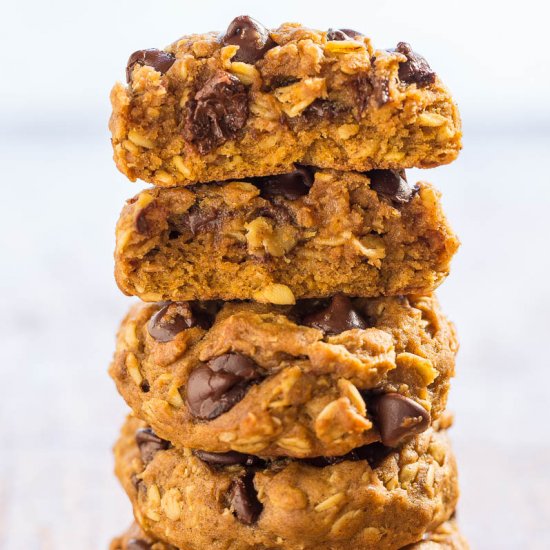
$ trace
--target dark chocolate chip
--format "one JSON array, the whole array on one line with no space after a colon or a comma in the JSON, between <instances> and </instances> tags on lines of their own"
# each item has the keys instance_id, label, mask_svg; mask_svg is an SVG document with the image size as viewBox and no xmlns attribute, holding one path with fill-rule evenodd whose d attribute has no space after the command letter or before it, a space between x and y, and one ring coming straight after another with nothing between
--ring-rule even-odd
<instances>
[{"instance_id":1,"label":"dark chocolate chip","mask_svg":"<svg viewBox=\"0 0 550 550\"><path fill-rule=\"evenodd\" d=\"M130 57L127 63L126 72L127 83L131 81L132 71L136 64L143 66L144 65L150 66L163 74L168 71L175 61L175 57L173 54L157 49L147 49L134 52Z\"/></svg>"},{"instance_id":2,"label":"dark chocolate chip","mask_svg":"<svg viewBox=\"0 0 550 550\"><path fill-rule=\"evenodd\" d=\"M215 73L185 106L182 133L184 138L195 145L201 154L206 154L230 139L235 138L239 130L244 127L249 113L247 89L238 78L226 72L220 70Z\"/></svg>"},{"instance_id":3,"label":"dark chocolate chip","mask_svg":"<svg viewBox=\"0 0 550 550\"><path fill-rule=\"evenodd\" d=\"M222 40L223 45L233 45L240 46L233 59L245 63L254 64L265 55L268 50L276 46L275 42L269 37L269 32L265 27L255 20L248 16L238 16L230 24Z\"/></svg>"},{"instance_id":4,"label":"dark chocolate chip","mask_svg":"<svg viewBox=\"0 0 550 550\"><path fill-rule=\"evenodd\" d=\"M302 324L308 326L318 329L329 335L334 335L352 329L365 329L368 325L361 315L355 310L351 301L348 297L342 294L337 294L332 299L329 305L325 308L319 311L306 315L302 320Z\"/></svg>"},{"instance_id":5,"label":"dark chocolate chip","mask_svg":"<svg viewBox=\"0 0 550 550\"><path fill-rule=\"evenodd\" d=\"M351 82L351 90L353 91L357 108L360 114L368 108L369 99L373 93L373 86L369 74L359 73L355 77Z\"/></svg>"},{"instance_id":6,"label":"dark chocolate chip","mask_svg":"<svg viewBox=\"0 0 550 550\"><path fill-rule=\"evenodd\" d=\"M251 525L255 523L262 512L263 506L258 499L256 490L254 486L254 474L250 472L232 482L228 496L229 504L235 516L243 523L247 525Z\"/></svg>"},{"instance_id":7,"label":"dark chocolate chip","mask_svg":"<svg viewBox=\"0 0 550 550\"><path fill-rule=\"evenodd\" d=\"M418 187L410 185L407 181L404 171L386 170L381 170L377 169L367 172L370 182L371 189L375 190L378 194L398 204L404 204L409 202L418 192Z\"/></svg>"},{"instance_id":8,"label":"dark chocolate chip","mask_svg":"<svg viewBox=\"0 0 550 550\"><path fill-rule=\"evenodd\" d=\"M350 459L351 453L346 455L338 456L330 456L324 457L324 456L302 459L302 462L315 467L319 468L323 468L329 466L335 465Z\"/></svg>"},{"instance_id":9,"label":"dark chocolate chip","mask_svg":"<svg viewBox=\"0 0 550 550\"><path fill-rule=\"evenodd\" d=\"M151 544L146 541L142 539L130 539L127 544L126 546L126 550L151 550L152 547Z\"/></svg>"},{"instance_id":10,"label":"dark chocolate chip","mask_svg":"<svg viewBox=\"0 0 550 550\"><path fill-rule=\"evenodd\" d=\"M317 457L302 459L303 462L315 467L321 468L338 464L345 461L354 461L367 460L372 468L375 468L386 456L392 452L391 448L385 446L378 442L376 442L355 449L344 455L340 456Z\"/></svg>"},{"instance_id":11,"label":"dark chocolate chip","mask_svg":"<svg viewBox=\"0 0 550 550\"><path fill-rule=\"evenodd\" d=\"M187 382L187 401L191 414L197 418L205 420L211 420L228 411L245 396L249 385L261 376L258 370L258 366L250 358L238 353L228 353L211 360L206 365L202 365L192 371Z\"/></svg>"},{"instance_id":12,"label":"dark chocolate chip","mask_svg":"<svg viewBox=\"0 0 550 550\"><path fill-rule=\"evenodd\" d=\"M211 328L212 320L201 311L194 310L189 302L173 302L164 306L152 316L148 324L148 331L152 338L162 343L168 342L174 339L176 335L184 330L194 327L199 327L205 329Z\"/></svg>"},{"instance_id":13,"label":"dark chocolate chip","mask_svg":"<svg viewBox=\"0 0 550 550\"><path fill-rule=\"evenodd\" d=\"M414 52L409 44L401 41L396 47L395 51L406 56L407 61L399 63L398 75L400 80L407 84L416 84L420 87L426 86L435 82L436 74L430 67L425 58Z\"/></svg>"},{"instance_id":14,"label":"dark chocolate chip","mask_svg":"<svg viewBox=\"0 0 550 550\"><path fill-rule=\"evenodd\" d=\"M202 208L197 205L193 205L181 220L182 226L189 230L192 234L194 236L202 232L209 231L215 231L221 221L219 217L217 209L210 209Z\"/></svg>"},{"instance_id":15,"label":"dark chocolate chip","mask_svg":"<svg viewBox=\"0 0 550 550\"><path fill-rule=\"evenodd\" d=\"M362 36L362 33L356 31L351 29L330 29L327 33L327 40L332 41L337 41L354 40Z\"/></svg>"},{"instance_id":16,"label":"dark chocolate chip","mask_svg":"<svg viewBox=\"0 0 550 550\"><path fill-rule=\"evenodd\" d=\"M397 393L387 393L373 398L368 401L368 410L372 413L377 427L380 433L382 442L385 446L394 447L408 437L424 432L430 426L430 414L420 405L414 401Z\"/></svg>"},{"instance_id":17,"label":"dark chocolate chip","mask_svg":"<svg viewBox=\"0 0 550 550\"><path fill-rule=\"evenodd\" d=\"M325 119L332 122L337 116L349 110L348 107L344 106L333 101L321 99L317 98L311 105L306 108L302 114L302 117L309 121L316 121L320 119Z\"/></svg>"},{"instance_id":18,"label":"dark chocolate chip","mask_svg":"<svg viewBox=\"0 0 550 550\"><path fill-rule=\"evenodd\" d=\"M308 194L310 188L314 180L314 170L305 166L296 166L296 169L290 173L270 176L259 178L255 178L251 181L260 187L262 197L267 198L272 198L275 196L282 196L288 200L295 200Z\"/></svg>"},{"instance_id":19,"label":"dark chocolate chip","mask_svg":"<svg viewBox=\"0 0 550 550\"><path fill-rule=\"evenodd\" d=\"M139 449L142 460L144 464L148 464L154 457L157 452L168 449L171 444L167 441L162 439L155 434L151 428L143 428L137 430L135 436L136 443Z\"/></svg>"},{"instance_id":20,"label":"dark chocolate chip","mask_svg":"<svg viewBox=\"0 0 550 550\"><path fill-rule=\"evenodd\" d=\"M143 380L140 385L140 389L145 393L148 393L150 390L150 385L148 381L147 380Z\"/></svg>"},{"instance_id":21,"label":"dark chocolate chip","mask_svg":"<svg viewBox=\"0 0 550 550\"><path fill-rule=\"evenodd\" d=\"M371 468L376 468L384 458L386 458L394 450L390 447L388 447L379 442L375 442L355 449L351 452L354 456L353 460L367 460Z\"/></svg>"},{"instance_id":22,"label":"dark chocolate chip","mask_svg":"<svg viewBox=\"0 0 550 550\"><path fill-rule=\"evenodd\" d=\"M223 453L215 453L198 450L194 450L193 454L203 461L210 465L217 466L222 466L241 465L249 467L265 466L265 461L256 456L242 453L235 451L231 451Z\"/></svg>"}]
</instances>

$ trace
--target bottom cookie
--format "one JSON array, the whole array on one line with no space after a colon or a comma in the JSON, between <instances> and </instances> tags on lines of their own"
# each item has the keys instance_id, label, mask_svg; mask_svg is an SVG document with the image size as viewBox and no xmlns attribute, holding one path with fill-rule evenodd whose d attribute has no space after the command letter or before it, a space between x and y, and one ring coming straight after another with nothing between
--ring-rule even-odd
<instances>
[{"instance_id":1,"label":"bottom cookie","mask_svg":"<svg viewBox=\"0 0 550 550\"><path fill-rule=\"evenodd\" d=\"M469 546L465 539L461 534L455 520L449 520L441 525L433 531L424 535L423 540L403 548L407 550L469 550ZM123 535L114 539L111 543L109 550L179 550L171 545L157 541L148 536L142 531L138 525L134 523Z\"/></svg>"},{"instance_id":2,"label":"bottom cookie","mask_svg":"<svg viewBox=\"0 0 550 550\"><path fill-rule=\"evenodd\" d=\"M452 515L458 498L458 487L454 457L444 430L430 429L414 438L397 450L376 443L357 449L347 456L297 460L285 459L266 460L234 452L218 454L174 448L158 437L140 420L130 416L115 447L116 473L131 500L137 521L150 534L185 550L314 550L342 550L354 547L364 550L393 550L420 540L425 533L435 529Z\"/></svg>"}]
</instances>

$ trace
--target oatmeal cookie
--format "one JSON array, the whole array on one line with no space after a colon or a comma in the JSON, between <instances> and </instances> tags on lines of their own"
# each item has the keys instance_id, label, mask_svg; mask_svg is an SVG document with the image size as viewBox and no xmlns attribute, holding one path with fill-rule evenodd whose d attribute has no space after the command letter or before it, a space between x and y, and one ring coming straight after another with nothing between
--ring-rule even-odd
<instances>
[{"instance_id":1,"label":"oatmeal cookie","mask_svg":"<svg viewBox=\"0 0 550 550\"><path fill-rule=\"evenodd\" d=\"M458 530L458 526L454 520L449 520L436 528L434 531L426 533L421 541L404 547L403 550L469 550L469 546ZM110 550L179 550L173 546L162 542L156 541L144 533L138 525L134 523L123 535L114 539L110 546ZM181 550L187 550L187 547L178 549Z\"/></svg>"},{"instance_id":2,"label":"oatmeal cookie","mask_svg":"<svg viewBox=\"0 0 550 550\"><path fill-rule=\"evenodd\" d=\"M148 189L127 202L118 223L115 262L116 279L122 291L146 301L174 300L247 299L278 304L292 304L297 298L324 297L340 292L362 297L408 294L424 294L433 291L448 275L451 260L459 244L442 211L439 193L428 183L408 184L402 172L375 170L365 174L351 172L319 171L300 167L290 174L190 187Z\"/></svg>"},{"instance_id":3,"label":"oatmeal cookie","mask_svg":"<svg viewBox=\"0 0 550 550\"><path fill-rule=\"evenodd\" d=\"M209 33L184 36L163 50L154 49L140 50L131 55L126 68L127 84L117 83L111 93L112 113L110 124L115 161L119 169L132 180L139 179L161 186L170 186L290 172L296 162L327 168L363 171L378 168L430 167L448 163L455 159L461 147L461 126L457 108L449 92L425 59L403 42L393 49L374 49L369 38L358 32L347 29L320 31L289 22L269 31L248 16L235 18L224 33Z\"/></svg>"},{"instance_id":4,"label":"oatmeal cookie","mask_svg":"<svg viewBox=\"0 0 550 550\"><path fill-rule=\"evenodd\" d=\"M237 451L264 456L287 456L302 457L342 455L359 446L381 440L385 445L396 446L409 437L428 428L444 409L455 362L457 343L453 325L444 317L434 296L417 296L370 299L350 299L342 294L328 300L304 300L291 307L244 302L180 302L153 304L139 303L132 307L119 329L116 353L109 371L119 391L136 415L147 421L158 435L181 447L197 448L212 452Z\"/></svg>"},{"instance_id":5,"label":"oatmeal cookie","mask_svg":"<svg viewBox=\"0 0 550 550\"><path fill-rule=\"evenodd\" d=\"M456 465L445 432L431 429L415 437L397 450L374 444L362 447L339 459L319 458L314 460L276 459L267 461L239 453L216 454L175 448L156 436L144 422L130 416L115 447L115 471L132 503L137 522L150 534L186 550L222 549L243 550L340 550L354 548L365 550L392 550L420 540L425 532L433 530L452 515L458 496Z\"/></svg>"}]
</instances>

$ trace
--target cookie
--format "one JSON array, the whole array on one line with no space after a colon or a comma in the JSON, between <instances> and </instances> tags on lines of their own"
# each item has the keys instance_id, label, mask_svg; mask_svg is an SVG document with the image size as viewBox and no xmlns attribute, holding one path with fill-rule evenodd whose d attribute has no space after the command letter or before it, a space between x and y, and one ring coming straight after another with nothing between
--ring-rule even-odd
<instances>
[{"instance_id":1,"label":"cookie","mask_svg":"<svg viewBox=\"0 0 550 550\"><path fill-rule=\"evenodd\" d=\"M134 522L124 534L113 539L109 547L109 550L178 550L177 548L169 544L164 543L154 539L144 533L142 529Z\"/></svg>"},{"instance_id":2,"label":"cookie","mask_svg":"<svg viewBox=\"0 0 550 550\"><path fill-rule=\"evenodd\" d=\"M366 297L385 295L424 294L433 291L448 275L451 260L459 244L442 211L439 193L428 184L409 185L402 172L375 170L365 174L298 168L292 174L173 189L159 188L147 189L129 201L118 221L115 274L121 291L147 301L174 300L247 299L278 304L292 304L298 298L327 297L339 292Z\"/></svg>"},{"instance_id":3,"label":"cookie","mask_svg":"<svg viewBox=\"0 0 550 550\"><path fill-rule=\"evenodd\" d=\"M451 517L456 504L458 493L455 461L444 431L427 430L396 450L375 444L362 447L339 459L332 458L263 460L238 453L215 454L172 447L157 436L140 420L130 416L115 447L115 471L132 503L136 519L146 532L171 544L191 550L213 549L256 550L336 550L354 548L383 550L398 548L421 539L424 534Z\"/></svg>"},{"instance_id":4,"label":"cookie","mask_svg":"<svg viewBox=\"0 0 550 550\"><path fill-rule=\"evenodd\" d=\"M438 526L435 530L424 535L422 540L406 547L406 550L469 550L469 545L460 532L455 519L451 519Z\"/></svg>"},{"instance_id":5,"label":"cookie","mask_svg":"<svg viewBox=\"0 0 550 550\"><path fill-rule=\"evenodd\" d=\"M435 295L369 299L352 299L338 295L327 301L303 300L292 306L278 306L245 302L181 302L154 304L139 303L132 307L119 330L115 356L109 371L120 393L137 415L147 421L159 436L181 447L197 448L212 452L237 451L264 456L289 456L300 457L342 455L359 446L381 440L387 445L395 446L408 437L426 429L444 410L450 381L453 376L457 343L453 325L442 315Z\"/></svg>"},{"instance_id":6,"label":"cookie","mask_svg":"<svg viewBox=\"0 0 550 550\"><path fill-rule=\"evenodd\" d=\"M426 534L420 542L405 546L402 550L469 550L468 545L460 533L457 525L454 520L449 520L431 532ZM177 550L174 546L155 541L145 534L138 525L134 523L125 534L120 537L115 538L111 543L110 550Z\"/></svg>"},{"instance_id":7,"label":"cookie","mask_svg":"<svg viewBox=\"0 0 550 550\"><path fill-rule=\"evenodd\" d=\"M169 186L291 172L295 162L334 169L363 171L378 168L431 167L451 162L461 149L461 126L457 108L449 92L424 58L403 41L392 49L374 49L369 38L349 29L320 31L290 23L269 31L248 16L233 19L227 31L185 36L163 50L149 49L133 52L126 67L127 84L117 83L111 93L112 113L110 124L115 161L119 169L131 180L140 179L161 186Z\"/></svg>"}]
</instances>

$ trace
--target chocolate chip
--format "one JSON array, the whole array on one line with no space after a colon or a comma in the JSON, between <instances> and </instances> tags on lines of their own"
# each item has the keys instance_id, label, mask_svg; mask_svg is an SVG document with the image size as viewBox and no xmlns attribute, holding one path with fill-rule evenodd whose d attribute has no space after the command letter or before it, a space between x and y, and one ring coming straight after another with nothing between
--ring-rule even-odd
<instances>
[{"instance_id":1,"label":"chocolate chip","mask_svg":"<svg viewBox=\"0 0 550 550\"><path fill-rule=\"evenodd\" d=\"M404 171L386 170L380 170L378 169L367 172L370 182L371 189L375 190L378 194L398 204L404 204L409 202L418 192L418 187L410 185L407 181Z\"/></svg>"},{"instance_id":2,"label":"chocolate chip","mask_svg":"<svg viewBox=\"0 0 550 550\"><path fill-rule=\"evenodd\" d=\"M183 229L188 229L194 237L201 232L210 231L215 231L222 220L220 219L217 209L212 209L202 208L197 205L193 205L180 220L179 222Z\"/></svg>"},{"instance_id":3,"label":"chocolate chip","mask_svg":"<svg viewBox=\"0 0 550 550\"><path fill-rule=\"evenodd\" d=\"M265 27L255 20L248 16L238 16L230 24L222 40L223 45L233 45L240 46L233 59L245 63L254 64L265 55L268 50L276 46L275 42L269 37L269 32Z\"/></svg>"},{"instance_id":4,"label":"chocolate chip","mask_svg":"<svg viewBox=\"0 0 550 550\"><path fill-rule=\"evenodd\" d=\"M321 99L317 98L310 106L306 108L302 114L302 117L307 121L314 122L321 119L325 119L332 122L337 116L349 110L347 107L333 101Z\"/></svg>"},{"instance_id":5,"label":"chocolate chip","mask_svg":"<svg viewBox=\"0 0 550 550\"><path fill-rule=\"evenodd\" d=\"M163 343L168 342L174 339L176 335L184 330L194 327L199 327L205 329L209 329L212 323L212 319L202 311L193 310L191 304L187 302L172 302L163 307L152 316L147 326L150 336L159 342Z\"/></svg>"},{"instance_id":6,"label":"chocolate chip","mask_svg":"<svg viewBox=\"0 0 550 550\"><path fill-rule=\"evenodd\" d=\"M342 294L337 294L332 299L329 305L325 308L319 311L306 315L302 320L302 324L308 326L318 329L329 335L333 335L356 328L361 329L365 329L368 325L361 315L355 310L351 301L348 297Z\"/></svg>"},{"instance_id":7,"label":"chocolate chip","mask_svg":"<svg viewBox=\"0 0 550 550\"><path fill-rule=\"evenodd\" d=\"M315 467L322 468L338 464L345 461L354 461L367 460L372 468L375 468L380 462L384 458L393 450L390 448L385 446L378 442L376 442L355 449L344 455L340 456L317 457L302 459L303 462Z\"/></svg>"},{"instance_id":8,"label":"chocolate chip","mask_svg":"<svg viewBox=\"0 0 550 550\"><path fill-rule=\"evenodd\" d=\"M151 66L157 71L163 74L167 72L174 63L176 58L173 54L157 49L146 49L134 52L130 57L127 63L126 72L126 77L128 84L131 80L132 72L136 64L143 66L144 65Z\"/></svg>"},{"instance_id":9,"label":"chocolate chip","mask_svg":"<svg viewBox=\"0 0 550 550\"><path fill-rule=\"evenodd\" d=\"M201 154L206 154L230 139L236 138L237 133L245 124L249 114L247 89L238 78L226 72L220 70L214 74L185 106L182 133L184 138L195 145Z\"/></svg>"},{"instance_id":10,"label":"chocolate chip","mask_svg":"<svg viewBox=\"0 0 550 550\"><path fill-rule=\"evenodd\" d=\"M130 539L127 544L126 546L126 550L151 550L152 547L151 544L146 541L142 539Z\"/></svg>"},{"instance_id":11,"label":"chocolate chip","mask_svg":"<svg viewBox=\"0 0 550 550\"><path fill-rule=\"evenodd\" d=\"M414 401L397 393L387 393L373 398L368 401L368 409L374 417L375 423L380 433L382 442L385 446L394 447L406 438L413 435L421 433L427 429L430 424L430 414L420 405Z\"/></svg>"},{"instance_id":12,"label":"chocolate chip","mask_svg":"<svg viewBox=\"0 0 550 550\"><path fill-rule=\"evenodd\" d=\"M155 434L151 428L143 428L137 430L135 436L136 443L139 449L142 460L144 464L148 464L154 457L157 452L168 449L171 444L167 441L162 439Z\"/></svg>"},{"instance_id":13,"label":"chocolate chip","mask_svg":"<svg viewBox=\"0 0 550 550\"><path fill-rule=\"evenodd\" d=\"M414 52L409 44L401 41L396 47L395 51L404 55L407 57L407 61L399 63L398 76L401 81L407 84L417 84L420 88L434 83L436 78L436 73L432 71L426 59L420 55Z\"/></svg>"},{"instance_id":14,"label":"chocolate chip","mask_svg":"<svg viewBox=\"0 0 550 550\"><path fill-rule=\"evenodd\" d=\"M209 361L207 365L202 365L192 371L187 382L187 401L191 414L197 418L205 420L211 420L228 411L245 396L248 386L260 377L257 365L250 358L238 353L228 353Z\"/></svg>"},{"instance_id":15,"label":"chocolate chip","mask_svg":"<svg viewBox=\"0 0 550 550\"><path fill-rule=\"evenodd\" d=\"M310 188L314 180L314 170L305 166L296 166L296 169L290 173L257 178L250 180L255 184L259 186L261 190L261 196L265 198L272 198L275 196L282 196L288 200L295 200L308 194Z\"/></svg>"},{"instance_id":16,"label":"chocolate chip","mask_svg":"<svg viewBox=\"0 0 550 550\"><path fill-rule=\"evenodd\" d=\"M373 86L369 74L359 73L353 79L350 84L351 89L354 94L358 111L361 113L367 109L369 100L373 92Z\"/></svg>"},{"instance_id":17,"label":"chocolate chip","mask_svg":"<svg viewBox=\"0 0 550 550\"><path fill-rule=\"evenodd\" d=\"M143 380L140 385L140 389L145 393L148 393L150 390L150 385L148 381L147 380Z\"/></svg>"},{"instance_id":18,"label":"chocolate chip","mask_svg":"<svg viewBox=\"0 0 550 550\"><path fill-rule=\"evenodd\" d=\"M362 33L356 31L351 29L330 29L327 33L327 40L332 41L337 41L354 40L362 36Z\"/></svg>"},{"instance_id":19,"label":"chocolate chip","mask_svg":"<svg viewBox=\"0 0 550 550\"><path fill-rule=\"evenodd\" d=\"M258 499L256 490L253 483L254 477L253 473L248 473L232 482L228 495L228 500L234 514L241 522L247 525L251 525L255 523L262 512L263 506Z\"/></svg>"},{"instance_id":20,"label":"chocolate chip","mask_svg":"<svg viewBox=\"0 0 550 550\"><path fill-rule=\"evenodd\" d=\"M265 466L265 461L256 456L242 453L235 451L231 451L223 453L215 453L198 450L194 450L193 454L203 461L210 465L217 466L222 466L241 465L249 467Z\"/></svg>"}]
</instances>

